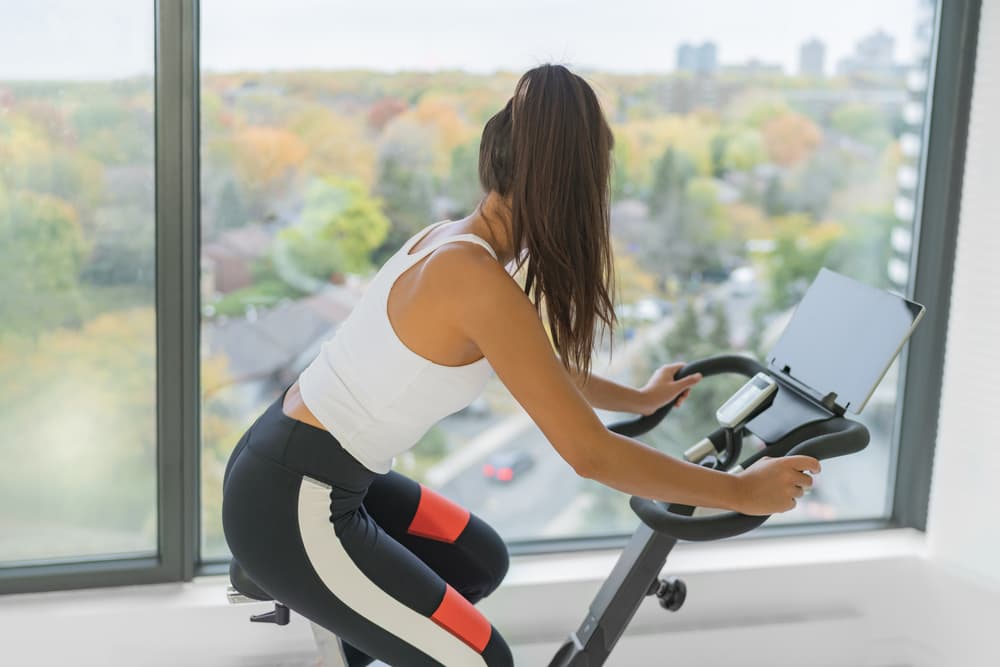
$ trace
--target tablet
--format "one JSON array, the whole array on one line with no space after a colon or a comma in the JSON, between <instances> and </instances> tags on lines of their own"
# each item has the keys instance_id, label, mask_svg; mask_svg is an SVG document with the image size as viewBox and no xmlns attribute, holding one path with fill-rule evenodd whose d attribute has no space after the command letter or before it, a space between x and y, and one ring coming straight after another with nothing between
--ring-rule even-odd
<instances>
[{"instance_id":1,"label":"tablet","mask_svg":"<svg viewBox=\"0 0 1000 667\"><path fill-rule=\"evenodd\" d=\"M778 341L767 357L770 370L784 373L823 396L835 392L837 405L856 414L860 413L925 312L924 306L887 291L870 286L823 267L808 289Z\"/></svg>"}]
</instances>

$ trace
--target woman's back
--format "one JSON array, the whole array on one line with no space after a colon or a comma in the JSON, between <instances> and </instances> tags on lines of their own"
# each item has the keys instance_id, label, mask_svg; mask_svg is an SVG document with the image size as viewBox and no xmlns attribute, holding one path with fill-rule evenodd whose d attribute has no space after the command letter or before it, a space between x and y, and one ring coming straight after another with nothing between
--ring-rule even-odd
<instances>
[{"instance_id":1,"label":"woman's back","mask_svg":"<svg viewBox=\"0 0 1000 667\"><path fill-rule=\"evenodd\" d=\"M399 338L390 321L387 309L390 291L401 275L446 243L464 241L481 245L496 260L496 252L483 238L469 233L442 237L426 243L411 254L411 250L437 228L450 221L444 220L427 227L413 236L379 269L355 308L332 337L324 341L318 354L300 375L298 381L302 401L319 422L358 460L373 471L383 473L391 469L395 456L412 447L435 422L469 404L483 389L491 373L489 362L483 357L468 364L453 366L439 364L413 351Z\"/></svg>"}]
</instances>

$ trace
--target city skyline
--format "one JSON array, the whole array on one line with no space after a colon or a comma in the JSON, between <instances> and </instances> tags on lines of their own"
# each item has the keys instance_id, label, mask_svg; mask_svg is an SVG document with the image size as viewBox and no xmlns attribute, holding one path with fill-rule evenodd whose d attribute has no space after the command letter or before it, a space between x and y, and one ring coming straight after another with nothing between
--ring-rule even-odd
<instances>
[{"instance_id":1,"label":"city skyline","mask_svg":"<svg viewBox=\"0 0 1000 667\"><path fill-rule=\"evenodd\" d=\"M720 66L755 61L780 64L785 73L797 73L800 46L814 37L825 43L827 73L865 37L881 29L894 39L898 61L912 60L920 46L914 32L920 13L921 0L846 1L837 3L835 11L817 12L815 4L781 0L757 3L707 2L696 6L674 1L620 0L604 13L579 11L580 4L563 0L509 0L499 14L494 4L435 0L418 3L385 0L361 5L313 0L259 1L202 0L202 70L207 71L314 69L369 69L383 71L461 69L472 72L521 71L542 62L561 62L571 67L621 73L653 73L675 71L677 49L684 43L715 42ZM149 6L124 0L92 0L84 6L71 0L19 4L7 11L0 27L0 79L101 79L152 73L153 19ZM772 35L745 26L758 26L771 29L780 17L781 32ZM626 30L608 30L618 16ZM67 58L64 52L85 53L86 57ZM377 26L379 39L372 39L372 26ZM65 47L65 51L51 49L54 43Z\"/></svg>"}]
</instances>

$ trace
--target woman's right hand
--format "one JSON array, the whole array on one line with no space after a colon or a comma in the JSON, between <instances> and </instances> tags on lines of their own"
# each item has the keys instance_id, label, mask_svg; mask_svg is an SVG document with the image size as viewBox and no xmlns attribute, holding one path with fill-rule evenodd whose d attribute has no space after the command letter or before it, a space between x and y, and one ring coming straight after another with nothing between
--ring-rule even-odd
<instances>
[{"instance_id":1,"label":"woman's right hand","mask_svg":"<svg viewBox=\"0 0 1000 667\"><path fill-rule=\"evenodd\" d=\"M749 515L765 515L792 510L796 505L796 499L800 497L812 486L813 480L807 472L818 474L821 469L819 461L813 457L802 455L795 455L779 458L763 457L746 470L738 473L740 502L736 510Z\"/></svg>"}]
</instances>

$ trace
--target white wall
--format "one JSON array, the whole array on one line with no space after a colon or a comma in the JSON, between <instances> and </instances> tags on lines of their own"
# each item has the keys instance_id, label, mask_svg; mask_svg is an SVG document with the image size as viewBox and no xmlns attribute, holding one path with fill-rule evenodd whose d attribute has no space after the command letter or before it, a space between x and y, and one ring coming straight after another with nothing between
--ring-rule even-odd
<instances>
[{"instance_id":1,"label":"white wall","mask_svg":"<svg viewBox=\"0 0 1000 667\"><path fill-rule=\"evenodd\" d=\"M951 302L942 393L942 401L928 521L928 538L931 557L945 566L1000 589L1000 443L993 420L1000 407L1000 157L1000 0L984 0L982 10Z\"/></svg>"}]
</instances>

